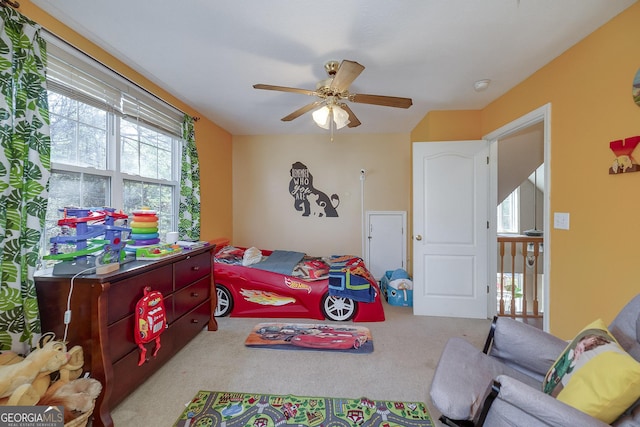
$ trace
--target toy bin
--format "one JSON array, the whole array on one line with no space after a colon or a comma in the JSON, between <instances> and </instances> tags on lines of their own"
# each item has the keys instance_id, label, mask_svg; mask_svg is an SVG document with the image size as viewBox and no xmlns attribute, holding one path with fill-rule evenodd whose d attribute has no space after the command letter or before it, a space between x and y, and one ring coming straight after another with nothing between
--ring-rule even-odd
<instances>
[{"instance_id":1,"label":"toy bin","mask_svg":"<svg viewBox=\"0 0 640 427\"><path fill-rule=\"evenodd\" d=\"M401 269L399 269L392 271L386 271L380 282L381 291L386 300L390 305L411 307L413 304L413 284L411 278L405 270Z\"/></svg>"},{"instance_id":2,"label":"toy bin","mask_svg":"<svg viewBox=\"0 0 640 427\"><path fill-rule=\"evenodd\" d=\"M380 288L383 296L386 301L388 301L388 285L391 279L391 276L393 272L393 270L389 270L385 272L385 275L381 278L380 283Z\"/></svg>"}]
</instances>

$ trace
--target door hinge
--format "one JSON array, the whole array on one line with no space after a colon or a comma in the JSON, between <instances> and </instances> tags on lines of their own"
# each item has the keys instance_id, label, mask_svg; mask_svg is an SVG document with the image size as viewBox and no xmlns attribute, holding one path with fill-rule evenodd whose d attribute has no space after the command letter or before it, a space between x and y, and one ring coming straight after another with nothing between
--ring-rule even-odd
<instances>
[{"instance_id":1,"label":"door hinge","mask_svg":"<svg viewBox=\"0 0 640 427\"><path fill-rule=\"evenodd\" d=\"M490 223L491 222L487 221L487 229L491 228L490 227Z\"/></svg>"},{"instance_id":2,"label":"door hinge","mask_svg":"<svg viewBox=\"0 0 640 427\"><path fill-rule=\"evenodd\" d=\"M486 160L487 166L490 162L490 159L488 155L486 158Z\"/></svg>"},{"instance_id":3,"label":"door hinge","mask_svg":"<svg viewBox=\"0 0 640 427\"><path fill-rule=\"evenodd\" d=\"M487 294L491 293L490 292L490 285L487 285Z\"/></svg>"}]
</instances>

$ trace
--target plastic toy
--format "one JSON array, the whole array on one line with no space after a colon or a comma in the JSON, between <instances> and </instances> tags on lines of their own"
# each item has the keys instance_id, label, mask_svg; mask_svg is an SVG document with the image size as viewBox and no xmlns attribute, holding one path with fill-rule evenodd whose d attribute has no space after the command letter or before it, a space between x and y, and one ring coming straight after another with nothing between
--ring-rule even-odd
<instances>
[{"instance_id":1,"label":"plastic toy","mask_svg":"<svg viewBox=\"0 0 640 427\"><path fill-rule=\"evenodd\" d=\"M384 297L390 305L399 306L404 306L409 307L413 306L413 283L408 273L402 269L393 270L387 271L381 280L381 287Z\"/></svg>"},{"instance_id":2,"label":"plastic toy","mask_svg":"<svg viewBox=\"0 0 640 427\"><path fill-rule=\"evenodd\" d=\"M131 239L133 239L133 246L141 246L158 244L160 241L158 230L158 217L156 211L144 208L143 209L132 211L133 219L131 223L132 230Z\"/></svg>"},{"instance_id":3,"label":"plastic toy","mask_svg":"<svg viewBox=\"0 0 640 427\"><path fill-rule=\"evenodd\" d=\"M50 239L52 246L49 255L42 257L45 259L63 261L54 266L53 274L73 274L87 269L114 264L109 268L105 268L101 270L113 270L119 268L119 262L123 260L125 255L122 250L127 243L126 238L132 229L113 225L116 219L128 219L127 215L112 208L74 208L68 207L63 209L64 217L57 222L61 229L61 234ZM63 253L59 251L58 244L75 244L75 251ZM95 259L89 259L87 256L102 251ZM70 228L75 228L76 234L70 234ZM105 238L97 239L100 235Z\"/></svg>"},{"instance_id":4,"label":"plastic toy","mask_svg":"<svg viewBox=\"0 0 640 427\"><path fill-rule=\"evenodd\" d=\"M136 249L136 260L157 260L164 257L182 252L182 248L176 245L162 244L140 247Z\"/></svg>"}]
</instances>

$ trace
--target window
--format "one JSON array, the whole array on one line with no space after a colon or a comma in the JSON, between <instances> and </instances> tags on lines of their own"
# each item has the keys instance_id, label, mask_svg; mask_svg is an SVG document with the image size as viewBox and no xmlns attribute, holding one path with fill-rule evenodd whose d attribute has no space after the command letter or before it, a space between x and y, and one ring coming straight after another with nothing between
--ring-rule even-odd
<instances>
[{"instance_id":1,"label":"window","mask_svg":"<svg viewBox=\"0 0 640 427\"><path fill-rule=\"evenodd\" d=\"M160 236L177 229L177 211L179 192L182 114L91 59L87 58L51 35L48 39L48 60L47 76L50 119L52 171L43 250L48 251L50 238L62 233L56 222L63 216L65 207L99 208L111 207L130 215L132 211L144 207L157 210L159 218L158 231ZM73 251L76 247L69 246L58 251Z\"/></svg>"},{"instance_id":2,"label":"window","mask_svg":"<svg viewBox=\"0 0 640 427\"><path fill-rule=\"evenodd\" d=\"M519 233L519 187L508 196L504 200L497 208L497 233Z\"/></svg>"}]
</instances>

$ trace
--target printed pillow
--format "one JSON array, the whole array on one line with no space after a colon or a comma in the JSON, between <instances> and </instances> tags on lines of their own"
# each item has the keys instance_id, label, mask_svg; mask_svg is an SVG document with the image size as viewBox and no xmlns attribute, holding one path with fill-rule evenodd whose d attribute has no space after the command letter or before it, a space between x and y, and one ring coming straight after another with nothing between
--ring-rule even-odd
<instances>
[{"instance_id":1,"label":"printed pillow","mask_svg":"<svg viewBox=\"0 0 640 427\"><path fill-rule=\"evenodd\" d=\"M617 418L640 397L640 364L622 349L600 318L583 329L570 343L549 370L543 382L543 391L554 396L559 400L608 424L612 423Z\"/></svg>"}]
</instances>

